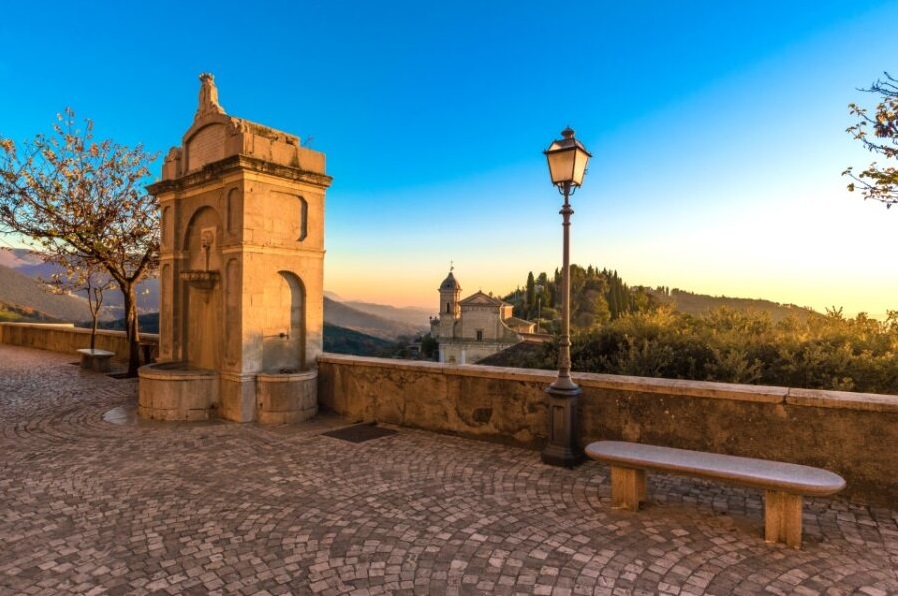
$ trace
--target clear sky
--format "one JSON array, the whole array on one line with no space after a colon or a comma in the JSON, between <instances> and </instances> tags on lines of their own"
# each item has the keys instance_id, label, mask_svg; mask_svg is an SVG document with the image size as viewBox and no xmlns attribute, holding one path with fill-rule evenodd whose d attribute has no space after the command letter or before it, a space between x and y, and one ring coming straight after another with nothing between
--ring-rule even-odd
<instances>
[{"instance_id":1,"label":"clear sky","mask_svg":"<svg viewBox=\"0 0 898 596\"><path fill-rule=\"evenodd\" d=\"M863 166L873 159L845 132L851 100L875 106L875 96L858 92L887 70L898 74L898 3L872 0L770 2L568 1L353 2L336 0L128 2L31 2L6 3L0 16L0 134L19 140L45 129L66 105L96 122L96 134L162 151L177 143L192 121L201 72L214 72L222 104L228 113L296 134L326 155L334 183L327 196L325 287L343 297L391 304L439 307L436 289L453 261L465 296L479 289L503 294L524 283L528 272L553 271L561 262L560 197L549 182L542 150L569 124L593 154L584 187L573 197L572 262L616 269L629 285L665 285L710 294L755 298L878 315L898 307L898 268L894 256L898 212L847 193L841 173L847 165Z\"/></svg>"}]
</instances>

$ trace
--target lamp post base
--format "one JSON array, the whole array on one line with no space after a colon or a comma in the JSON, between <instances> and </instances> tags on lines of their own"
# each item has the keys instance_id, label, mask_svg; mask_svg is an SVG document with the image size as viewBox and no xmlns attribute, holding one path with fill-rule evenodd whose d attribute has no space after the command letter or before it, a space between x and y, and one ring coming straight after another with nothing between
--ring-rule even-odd
<instances>
[{"instance_id":1,"label":"lamp post base","mask_svg":"<svg viewBox=\"0 0 898 596\"><path fill-rule=\"evenodd\" d=\"M560 467L574 468L584 461L583 454L576 442L578 398L582 391L578 386L572 383L568 386L558 387L554 383L545 389L548 396L548 442L541 454L541 459L544 464Z\"/></svg>"}]
</instances>

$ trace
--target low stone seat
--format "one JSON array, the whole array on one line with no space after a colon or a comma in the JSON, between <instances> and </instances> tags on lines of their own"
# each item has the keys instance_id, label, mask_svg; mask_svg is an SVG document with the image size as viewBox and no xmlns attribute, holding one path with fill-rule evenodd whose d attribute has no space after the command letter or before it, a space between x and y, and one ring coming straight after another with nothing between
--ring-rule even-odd
<instances>
[{"instance_id":1,"label":"low stone seat","mask_svg":"<svg viewBox=\"0 0 898 596\"><path fill-rule=\"evenodd\" d=\"M613 441L601 441L587 445L585 450L588 457L611 465L612 503L614 507L637 511L640 502L646 500L646 485L645 472L649 470L721 481L743 486L765 490L765 541L770 542L782 542L795 548L801 546L803 496L827 496L841 491L845 486L845 480L837 474L822 469L796 464L634 443Z\"/></svg>"},{"instance_id":2,"label":"low stone seat","mask_svg":"<svg viewBox=\"0 0 898 596\"><path fill-rule=\"evenodd\" d=\"M109 372L111 364L111 360L115 353L103 350L85 348L76 350L81 354L81 368L98 372Z\"/></svg>"}]
</instances>

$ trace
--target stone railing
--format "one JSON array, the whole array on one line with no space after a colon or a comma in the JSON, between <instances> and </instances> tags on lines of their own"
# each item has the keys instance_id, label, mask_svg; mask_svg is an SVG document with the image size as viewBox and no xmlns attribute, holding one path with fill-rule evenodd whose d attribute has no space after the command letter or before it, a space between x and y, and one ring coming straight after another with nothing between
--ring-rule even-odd
<instances>
[{"instance_id":1,"label":"stone railing","mask_svg":"<svg viewBox=\"0 0 898 596\"><path fill-rule=\"evenodd\" d=\"M13 323L0 323L0 343L41 349L58 352L70 353L77 358L77 349L90 348L90 329L76 328L71 324ZM96 349L114 352L116 360L127 361L129 356L129 347L125 333L121 331L98 330L96 340ZM142 343L158 343L158 334L140 333Z\"/></svg>"},{"instance_id":2,"label":"stone railing","mask_svg":"<svg viewBox=\"0 0 898 596\"><path fill-rule=\"evenodd\" d=\"M820 467L839 473L849 482L845 495L874 504L898 503L898 396L881 395L576 373L573 378L581 387L579 445L602 439L616 439L784 461ZM545 443L547 410L544 389L554 378L555 372L478 366L459 366L324 354L319 359L319 405L356 420L382 422L539 448Z\"/></svg>"}]
</instances>

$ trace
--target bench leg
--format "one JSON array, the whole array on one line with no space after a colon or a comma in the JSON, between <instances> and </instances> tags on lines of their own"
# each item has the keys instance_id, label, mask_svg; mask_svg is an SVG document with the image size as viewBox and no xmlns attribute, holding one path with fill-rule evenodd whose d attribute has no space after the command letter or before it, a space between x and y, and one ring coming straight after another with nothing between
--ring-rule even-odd
<instances>
[{"instance_id":1,"label":"bench leg","mask_svg":"<svg viewBox=\"0 0 898 596\"><path fill-rule=\"evenodd\" d=\"M612 507L635 511L639 509L639 503L646 500L646 474L644 470L621 467L611 465L611 481Z\"/></svg>"},{"instance_id":2,"label":"bench leg","mask_svg":"<svg viewBox=\"0 0 898 596\"><path fill-rule=\"evenodd\" d=\"M800 548L802 536L802 524L803 496L778 491L768 490L765 496L765 541L769 543L783 543L794 548Z\"/></svg>"}]
</instances>

